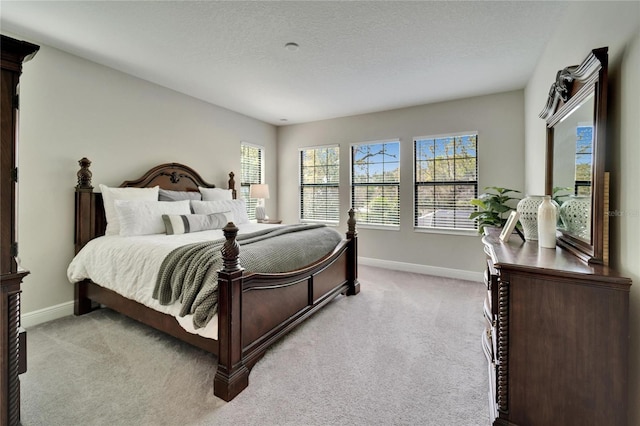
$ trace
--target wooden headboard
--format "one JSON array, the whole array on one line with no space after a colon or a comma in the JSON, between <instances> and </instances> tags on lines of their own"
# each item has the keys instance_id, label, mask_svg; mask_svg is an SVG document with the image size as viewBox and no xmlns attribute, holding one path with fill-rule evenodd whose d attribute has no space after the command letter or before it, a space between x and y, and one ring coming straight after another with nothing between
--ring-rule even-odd
<instances>
[{"instance_id":1,"label":"wooden headboard","mask_svg":"<svg viewBox=\"0 0 640 426\"><path fill-rule=\"evenodd\" d=\"M75 233L74 237L76 254L89 240L105 234L106 221L101 193L93 191L92 180L92 173L89 168L92 162L85 157L79 160L80 169L77 173L78 181L75 198ZM152 168L137 179L124 181L119 187L134 187L141 188L157 186L165 190L182 191L198 191L198 187L214 188L216 186L203 180L199 173L187 166L177 163L165 163ZM232 195L235 200L237 194L235 188L234 172L229 172L228 189L232 190Z\"/></svg>"}]
</instances>

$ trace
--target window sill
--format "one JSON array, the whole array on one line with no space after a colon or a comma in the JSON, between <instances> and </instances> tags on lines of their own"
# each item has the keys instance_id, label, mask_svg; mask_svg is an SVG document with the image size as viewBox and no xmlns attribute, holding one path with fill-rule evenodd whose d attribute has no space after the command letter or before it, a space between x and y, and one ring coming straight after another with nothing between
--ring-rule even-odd
<instances>
[{"instance_id":1,"label":"window sill","mask_svg":"<svg viewBox=\"0 0 640 426\"><path fill-rule=\"evenodd\" d=\"M400 231L400 226L398 225L382 225L372 224L362 223L356 222L356 229L370 229L388 231Z\"/></svg>"},{"instance_id":2,"label":"window sill","mask_svg":"<svg viewBox=\"0 0 640 426\"><path fill-rule=\"evenodd\" d=\"M440 234L462 236L477 237L481 235L475 230L450 229L429 228L419 227L414 227L414 232L418 233L435 234Z\"/></svg>"},{"instance_id":3,"label":"window sill","mask_svg":"<svg viewBox=\"0 0 640 426\"><path fill-rule=\"evenodd\" d=\"M328 226L332 226L335 227L339 225L339 221L327 221L317 220L303 219L299 219L300 224L301 223L316 224L324 224Z\"/></svg>"}]
</instances>

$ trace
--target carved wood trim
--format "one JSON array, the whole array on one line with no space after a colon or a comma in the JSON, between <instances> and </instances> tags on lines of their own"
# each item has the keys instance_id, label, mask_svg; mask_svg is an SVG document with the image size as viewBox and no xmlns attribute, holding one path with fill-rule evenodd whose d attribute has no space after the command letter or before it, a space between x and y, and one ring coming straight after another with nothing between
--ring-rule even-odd
<instances>
[{"instance_id":1,"label":"carved wood trim","mask_svg":"<svg viewBox=\"0 0 640 426\"><path fill-rule=\"evenodd\" d=\"M1 68L20 74L22 71L22 64L32 59L39 50L40 46L21 40L17 40L2 34L0 43L2 47L0 56Z\"/></svg>"},{"instance_id":2,"label":"carved wood trim","mask_svg":"<svg viewBox=\"0 0 640 426\"><path fill-rule=\"evenodd\" d=\"M509 282L503 279L499 279L498 284L499 299L498 300L498 329L497 362L497 397L498 411L508 414L508 360L509 338Z\"/></svg>"},{"instance_id":3,"label":"carved wood trim","mask_svg":"<svg viewBox=\"0 0 640 426\"><path fill-rule=\"evenodd\" d=\"M137 179L123 182L119 187L151 187L157 185L164 189L173 190L189 190L198 191L198 186L210 188L214 188L215 185L207 182L191 167L178 163L166 163L157 166L149 170L141 177Z\"/></svg>"},{"instance_id":4,"label":"carved wood trim","mask_svg":"<svg viewBox=\"0 0 640 426\"><path fill-rule=\"evenodd\" d=\"M230 172L229 175L228 185L228 189L232 190L232 198L235 199L237 198L237 195L235 187L235 181L234 176L235 176L234 172Z\"/></svg>"},{"instance_id":5,"label":"carved wood trim","mask_svg":"<svg viewBox=\"0 0 640 426\"><path fill-rule=\"evenodd\" d=\"M556 75L556 80L551 86L546 105L539 115L540 118L547 120L562 110L574 108L581 100L577 99L570 103L569 102L580 87L592 83L598 79L598 73L602 67L601 59L602 49L594 49L582 64L570 66L558 71ZM550 123L551 126L556 123Z\"/></svg>"},{"instance_id":6,"label":"carved wood trim","mask_svg":"<svg viewBox=\"0 0 640 426\"><path fill-rule=\"evenodd\" d=\"M4 318L3 325L0 331L0 347L2 347L2 356L0 356L0 425L18 425L20 421L20 413L19 409L20 399L20 385L19 378L21 349L19 333L20 323L20 303L21 283L25 276L29 274L28 270L15 273L0 274L0 318Z\"/></svg>"},{"instance_id":7,"label":"carved wood trim","mask_svg":"<svg viewBox=\"0 0 640 426\"><path fill-rule=\"evenodd\" d=\"M8 373L8 405L9 425L19 424L20 414L20 386L18 374L20 354L19 337L20 315L20 290L8 295L8 309L9 313L7 326L8 332L8 346L6 349L8 357L7 367Z\"/></svg>"},{"instance_id":8,"label":"carved wood trim","mask_svg":"<svg viewBox=\"0 0 640 426\"><path fill-rule=\"evenodd\" d=\"M348 222L347 220L348 229L347 236L348 238L353 237L357 235L355 213L353 208L351 208L348 213L349 217Z\"/></svg>"},{"instance_id":9,"label":"carved wood trim","mask_svg":"<svg viewBox=\"0 0 640 426\"><path fill-rule=\"evenodd\" d=\"M229 222L223 229L223 233L226 240L221 250L223 262L223 267L222 271L229 273L235 272L241 270L240 265L238 260L239 256L239 245L236 239L239 229L233 222Z\"/></svg>"},{"instance_id":10,"label":"carved wood trim","mask_svg":"<svg viewBox=\"0 0 640 426\"><path fill-rule=\"evenodd\" d=\"M93 189L92 182L92 173L89 169L91 162L88 158L84 157L78 161L80 169L77 173L78 183L76 187L77 190L84 190L88 191Z\"/></svg>"},{"instance_id":11,"label":"carved wood trim","mask_svg":"<svg viewBox=\"0 0 640 426\"><path fill-rule=\"evenodd\" d=\"M603 250L602 257L603 265L608 266L609 264L609 253L610 223L610 172L604 172L604 183L603 198L604 196L603 205L604 209L603 224L603 243L602 241Z\"/></svg>"},{"instance_id":12,"label":"carved wood trim","mask_svg":"<svg viewBox=\"0 0 640 426\"><path fill-rule=\"evenodd\" d=\"M358 269L357 258L358 255L357 250L357 235L355 213L353 207L348 211L349 218L347 222L348 228L346 235L350 245L347 268L348 272L348 281L349 287L347 293L349 296L358 294L360 291L360 285L357 274Z\"/></svg>"}]
</instances>

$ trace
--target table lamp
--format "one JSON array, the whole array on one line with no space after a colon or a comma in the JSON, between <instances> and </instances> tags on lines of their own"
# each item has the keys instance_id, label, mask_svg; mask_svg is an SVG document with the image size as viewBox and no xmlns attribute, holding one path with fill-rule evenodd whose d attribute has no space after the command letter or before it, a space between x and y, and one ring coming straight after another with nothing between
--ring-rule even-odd
<instances>
[{"instance_id":1,"label":"table lamp","mask_svg":"<svg viewBox=\"0 0 640 426\"><path fill-rule=\"evenodd\" d=\"M264 200L269 198L269 189L267 184L251 184L250 187L250 198L254 198L258 200L256 207L255 215L257 220L260 221L267 219Z\"/></svg>"}]
</instances>

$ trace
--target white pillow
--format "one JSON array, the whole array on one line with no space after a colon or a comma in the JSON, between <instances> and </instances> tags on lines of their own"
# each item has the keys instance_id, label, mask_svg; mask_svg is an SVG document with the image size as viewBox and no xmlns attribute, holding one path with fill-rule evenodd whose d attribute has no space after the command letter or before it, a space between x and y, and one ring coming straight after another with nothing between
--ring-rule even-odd
<instances>
[{"instance_id":1,"label":"white pillow","mask_svg":"<svg viewBox=\"0 0 640 426\"><path fill-rule=\"evenodd\" d=\"M213 188L197 187L202 195L202 201L212 201L229 200L233 200L232 192L233 191L229 189Z\"/></svg>"},{"instance_id":2,"label":"white pillow","mask_svg":"<svg viewBox=\"0 0 640 426\"><path fill-rule=\"evenodd\" d=\"M114 200L147 200L149 201L158 200L159 186L157 186L150 188L119 188L111 187L101 184L99 186L102 194L106 220L107 220L107 225L105 235L119 235L120 227L114 204Z\"/></svg>"},{"instance_id":3,"label":"white pillow","mask_svg":"<svg viewBox=\"0 0 640 426\"><path fill-rule=\"evenodd\" d=\"M209 201L205 201L191 200L191 206L195 214L204 214L206 215L210 214L228 212L230 211L235 219L235 225L249 222L248 215L246 209L246 204L244 199L239 199L233 200Z\"/></svg>"},{"instance_id":4,"label":"white pillow","mask_svg":"<svg viewBox=\"0 0 640 426\"><path fill-rule=\"evenodd\" d=\"M190 214L189 200L177 201L173 202L167 201L151 201L129 200L115 200L114 205L120 224L120 229L119 234L122 236L128 236L158 234L165 233L165 226L162 215L186 215Z\"/></svg>"},{"instance_id":5,"label":"white pillow","mask_svg":"<svg viewBox=\"0 0 640 426\"><path fill-rule=\"evenodd\" d=\"M190 200L192 199L197 200L201 200L202 196L199 192L193 191L181 191L165 190L161 188L159 191L159 196L158 201L175 201Z\"/></svg>"}]
</instances>

